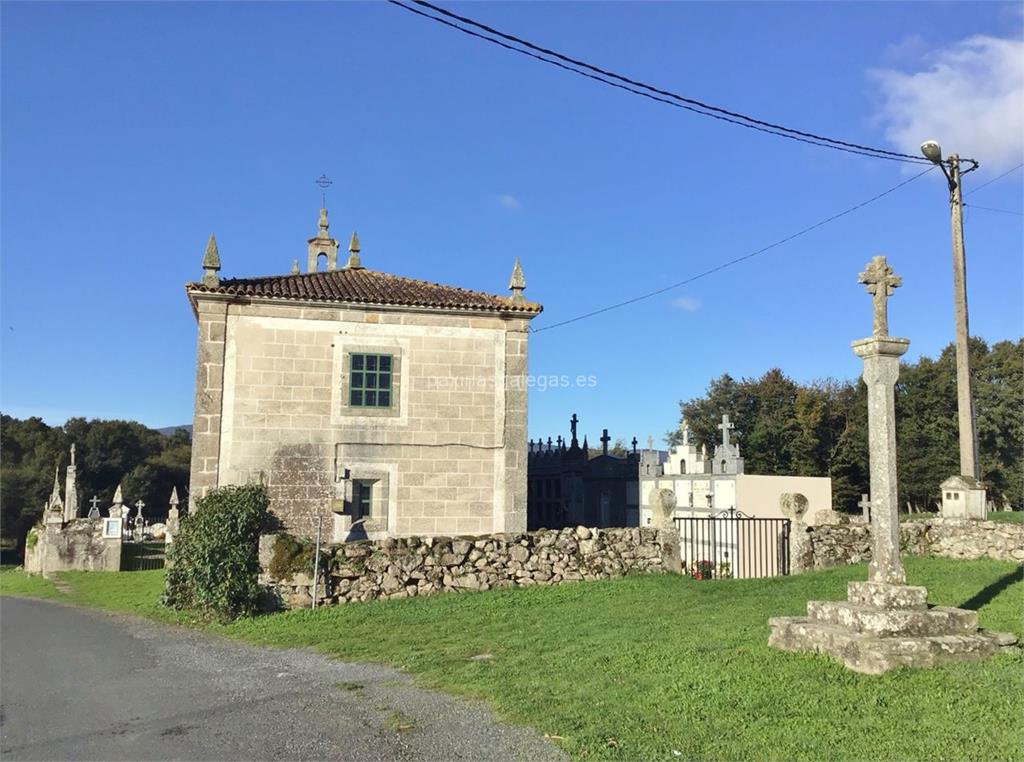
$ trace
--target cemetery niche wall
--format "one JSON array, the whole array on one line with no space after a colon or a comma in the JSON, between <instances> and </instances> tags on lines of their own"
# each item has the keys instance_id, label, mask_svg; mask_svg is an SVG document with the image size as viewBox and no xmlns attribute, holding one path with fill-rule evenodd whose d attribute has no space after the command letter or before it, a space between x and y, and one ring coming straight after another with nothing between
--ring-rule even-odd
<instances>
[{"instance_id":1,"label":"cemetery niche wall","mask_svg":"<svg viewBox=\"0 0 1024 762\"><path fill-rule=\"evenodd\" d=\"M163 567L162 543L170 541L178 526L177 489L173 487L168 523L151 523L144 514L145 503L140 499L132 506L124 505L121 485L117 486L110 507L101 510L99 498L95 496L84 505L79 500L77 479L76 446L72 444L65 479L65 493L61 495L59 466L55 473L52 492L45 505L40 522L29 530L25 544L24 570L31 574L47 575L63 571L115 571ZM149 566L141 566L135 557L144 544Z\"/></svg>"},{"instance_id":2,"label":"cemetery niche wall","mask_svg":"<svg viewBox=\"0 0 1024 762\"><path fill-rule=\"evenodd\" d=\"M710 457L705 445L697 446L685 418L681 424L681 442L670 449L664 463L657 457L648 460L645 453L641 458L640 479L640 522L642 526L650 526L653 518L649 497L654 489L671 489L677 496L676 519L708 517L728 511L738 511L748 516L759 518L788 518L779 507L782 495L801 494L807 499L809 510L808 523L813 523L815 513L832 509L831 479L827 477L783 476L746 474L738 443L732 439L734 425L724 413L719 428L723 437Z\"/></svg>"},{"instance_id":3,"label":"cemetery niche wall","mask_svg":"<svg viewBox=\"0 0 1024 762\"><path fill-rule=\"evenodd\" d=\"M630 527L639 525L639 454L636 449L637 439L633 438L631 451L622 453L610 452L608 429L603 430L600 453L595 455L590 449L586 435L581 446L577 433L579 420L575 412L570 419L570 437L568 441L559 436L556 441L530 441L528 459L528 530L555 529L580 525L595 527Z\"/></svg>"}]
</instances>

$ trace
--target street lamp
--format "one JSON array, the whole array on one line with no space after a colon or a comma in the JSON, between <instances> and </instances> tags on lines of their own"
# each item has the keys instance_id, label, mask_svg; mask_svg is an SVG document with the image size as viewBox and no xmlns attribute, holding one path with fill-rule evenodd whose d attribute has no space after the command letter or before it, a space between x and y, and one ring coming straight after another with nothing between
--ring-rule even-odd
<instances>
[{"instance_id":1,"label":"street lamp","mask_svg":"<svg viewBox=\"0 0 1024 762\"><path fill-rule=\"evenodd\" d=\"M966 275L962 218L961 159L956 153L943 160L941 146L935 140L928 140L921 144L921 153L940 168L947 179L950 195L952 242L957 388L960 468L961 475L979 478L978 456L974 409L970 373L968 312L966 288ZM978 167L978 163L970 159L964 159L972 165L964 172L970 172Z\"/></svg>"}]
</instances>

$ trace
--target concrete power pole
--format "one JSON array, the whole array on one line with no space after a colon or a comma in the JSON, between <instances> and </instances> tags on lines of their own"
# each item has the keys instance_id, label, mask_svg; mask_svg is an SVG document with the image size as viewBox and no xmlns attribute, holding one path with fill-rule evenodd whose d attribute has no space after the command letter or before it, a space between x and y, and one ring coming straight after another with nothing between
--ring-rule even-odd
<instances>
[{"instance_id":1,"label":"concrete power pole","mask_svg":"<svg viewBox=\"0 0 1024 762\"><path fill-rule=\"evenodd\" d=\"M922 154L942 170L948 181L950 196L953 268L955 333L960 470L961 475L980 479L977 441L970 369L968 312L966 289L966 273L962 216L961 160L958 154L952 154L944 161L941 148L937 142L929 140L921 145ZM966 171L977 169L977 162L967 159L972 166Z\"/></svg>"},{"instance_id":2,"label":"concrete power pole","mask_svg":"<svg viewBox=\"0 0 1024 762\"><path fill-rule=\"evenodd\" d=\"M978 449L970 368L969 345L969 323L966 288L966 273L962 215L962 195L960 161L958 154L950 154L948 161L950 171L949 175L951 212L956 359L960 468L962 475L980 478L978 462Z\"/></svg>"}]
</instances>

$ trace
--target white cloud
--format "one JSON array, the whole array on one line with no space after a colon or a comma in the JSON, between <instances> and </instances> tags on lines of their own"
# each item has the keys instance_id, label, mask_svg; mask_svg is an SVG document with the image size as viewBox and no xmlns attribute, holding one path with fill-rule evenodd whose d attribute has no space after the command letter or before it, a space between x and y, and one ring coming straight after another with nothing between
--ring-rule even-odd
<instances>
[{"instance_id":1,"label":"white cloud","mask_svg":"<svg viewBox=\"0 0 1024 762\"><path fill-rule=\"evenodd\" d=\"M497 202L502 208L514 211L522 208L521 202L516 198L510 194L502 194L497 197Z\"/></svg>"},{"instance_id":2,"label":"white cloud","mask_svg":"<svg viewBox=\"0 0 1024 762\"><path fill-rule=\"evenodd\" d=\"M947 48L920 55L917 71L903 71L892 68L871 70L867 74L880 88L881 102L876 118L885 128L886 137L900 151L917 155L921 141L936 139L947 153L955 152L978 160L989 170L1008 169L1021 161L1024 153L1024 41L979 35L965 39ZM908 43L903 52L919 45L915 40Z\"/></svg>"},{"instance_id":3,"label":"white cloud","mask_svg":"<svg viewBox=\"0 0 1024 762\"><path fill-rule=\"evenodd\" d=\"M700 301L692 297L684 296L678 298L673 301L673 306L688 312L694 312L700 309L701 305Z\"/></svg>"}]
</instances>

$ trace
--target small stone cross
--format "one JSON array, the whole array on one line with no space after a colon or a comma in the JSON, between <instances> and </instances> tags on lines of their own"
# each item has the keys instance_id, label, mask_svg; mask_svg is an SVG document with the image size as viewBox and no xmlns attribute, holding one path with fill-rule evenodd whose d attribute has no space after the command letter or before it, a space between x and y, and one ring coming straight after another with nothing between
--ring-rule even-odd
<instances>
[{"instance_id":1,"label":"small stone cross","mask_svg":"<svg viewBox=\"0 0 1024 762\"><path fill-rule=\"evenodd\" d=\"M730 444L730 431L734 429L735 425L731 422L730 422L728 414L723 414L722 423L716 427L722 431L723 446L728 447Z\"/></svg>"},{"instance_id":2,"label":"small stone cross","mask_svg":"<svg viewBox=\"0 0 1024 762\"><path fill-rule=\"evenodd\" d=\"M653 450L654 442L653 436L649 436L647 440L647 445L649 450Z\"/></svg>"},{"instance_id":3,"label":"small stone cross","mask_svg":"<svg viewBox=\"0 0 1024 762\"><path fill-rule=\"evenodd\" d=\"M570 419L571 434L573 442L577 441L577 425L579 420L575 412Z\"/></svg>"},{"instance_id":4,"label":"small stone cross","mask_svg":"<svg viewBox=\"0 0 1024 762\"><path fill-rule=\"evenodd\" d=\"M142 511L146 504L140 499L135 505L134 507L136 507L138 512L136 518L137 519L142 519L143 517Z\"/></svg>"},{"instance_id":5,"label":"small stone cross","mask_svg":"<svg viewBox=\"0 0 1024 762\"><path fill-rule=\"evenodd\" d=\"M602 443L602 450L604 455L608 455L608 444L610 440L607 429L603 429L603 433L600 439Z\"/></svg>"},{"instance_id":6,"label":"small stone cross","mask_svg":"<svg viewBox=\"0 0 1024 762\"><path fill-rule=\"evenodd\" d=\"M885 256L875 256L866 266L864 271L859 274L858 282L865 284L867 292L873 296L873 336L879 337L888 336L887 301L897 287L901 286L902 280L900 276L895 275L892 269L887 263Z\"/></svg>"},{"instance_id":7,"label":"small stone cross","mask_svg":"<svg viewBox=\"0 0 1024 762\"><path fill-rule=\"evenodd\" d=\"M690 428L687 420L683 418L681 425L681 444L686 445L690 444Z\"/></svg>"},{"instance_id":8,"label":"small stone cross","mask_svg":"<svg viewBox=\"0 0 1024 762\"><path fill-rule=\"evenodd\" d=\"M636 437L634 436L631 442L632 446L632 451L635 455L636 454L638 441Z\"/></svg>"},{"instance_id":9,"label":"small stone cross","mask_svg":"<svg viewBox=\"0 0 1024 762\"><path fill-rule=\"evenodd\" d=\"M866 522L870 522L871 514L871 505L870 496L866 493L861 494L861 499L857 504L862 510L863 517Z\"/></svg>"},{"instance_id":10,"label":"small stone cross","mask_svg":"<svg viewBox=\"0 0 1024 762\"><path fill-rule=\"evenodd\" d=\"M100 518L100 513L98 507L100 501L98 497L94 495L90 502L91 508L88 515L90 519Z\"/></svg>"}]
</instances>

